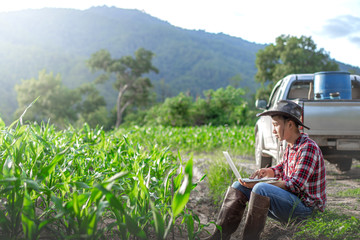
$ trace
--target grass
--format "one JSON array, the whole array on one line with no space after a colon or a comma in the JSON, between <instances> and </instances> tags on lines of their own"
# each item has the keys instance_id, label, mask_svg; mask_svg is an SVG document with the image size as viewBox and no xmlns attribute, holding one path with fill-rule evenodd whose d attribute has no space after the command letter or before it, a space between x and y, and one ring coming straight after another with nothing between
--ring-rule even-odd
<instances>
[{"instance_id":1,"label":"grass","mask_svg":"<svg viewBox=\"0 0 360 240\"><path fill-rule=\"evenodd\" d=\"M356 188L354 189L346 189L348 190L338 192L336 195L340 197L359 197L360 195L360 188Z\"/></svg>"},{"instance_id":2,"label":"grass","mask_svg":"<svg viewBox=\"0 0 360 240\"><path fill-rule=\"evenodd\" d=\"M318 213L313 217L303 222L297 229L297 231L294 235L294 239L299 240L314 240L312 239L333 240L341 239L348 240L353 240L360 239L360 228L359 230L360 223L360 219L350 216L344 215L331 211L326 211L323 213Z\"/></svg>"},{"instance_id":3,"label":"grass","mask_svg":"<svg viewBox=\"0 0 360 240\"><path fill-rule=\"evenodd\" d=\"M209 187L209 195L213 201L215 205L220 204L226 191L228 186L231 186L232 183L237 180L234 174L227 163L221 151L218 151L207 157L212 160L208 161L208 166L205 172L206 172L207 176L206 180ZM243 177L247 177L250 175L240 168L238 169ZM232 157L235 164L239 162L240 158Z\"/></svg>"}]
</instances>

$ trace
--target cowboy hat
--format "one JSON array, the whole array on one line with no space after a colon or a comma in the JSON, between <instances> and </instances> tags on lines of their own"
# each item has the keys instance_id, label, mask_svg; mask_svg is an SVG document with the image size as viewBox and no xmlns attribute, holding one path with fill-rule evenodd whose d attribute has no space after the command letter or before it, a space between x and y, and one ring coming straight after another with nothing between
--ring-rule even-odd
<instances>
[{"instance_id":1,"label":"cowboy hat","mask_svg":"<svg viewBox=\"0 0 360 240\"><path fill-rule=\"evenodd\" d=\"M280 100L270 109L256 115L257 117L266 116L271 116L280 115L285 116L289 118L301 126L306 127L304 128L310 129L310 128L304 125L301 120L302 113L302 109L299 105L292 101L286 100Z\"/></svg>"}]
</instances>

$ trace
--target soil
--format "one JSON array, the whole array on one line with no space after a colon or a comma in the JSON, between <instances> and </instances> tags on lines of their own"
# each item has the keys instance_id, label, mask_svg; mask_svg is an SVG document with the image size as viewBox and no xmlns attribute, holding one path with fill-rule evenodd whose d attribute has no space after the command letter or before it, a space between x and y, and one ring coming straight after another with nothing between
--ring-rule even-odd
<instances>
[{"instance_id":1,"label":"soil","mask_svg":"<svg viewBox=\"0 0 360 240\"><path fill-rule=\"evenodd\" d=\"M346 172L339 172L335 167L335 165L331 164L326 161L327 181L327 209L336 211L337 213L355 217L360 219L360 202L359 197L342 197L338 196L338 193L350 189L360 188L360 162L354 159L351 170ZM207 185L206 178L201 182L199 183L192 193L187 207L192 210L194 214L198 215L199 219L202 224L208 224L211 222L215 222L219 211L219 206L214 205L208 194L208 186ZM285 226L273 220L268 218L265 228L261 236L261 240L287 240L292 239L296 226L292 225ZM204 174L206 163L212 159L200 158L194 157L194 175L195 181L199 180ZM255 169L254 159L249 159L241 164L243 169L251 174ZM209 226L205 227L198 237L202 238L210 235L206 232L211 232L214 228L214 224L210 224ZM241 234L244 220L243 220L236 232L233 234L231 239L241 239ZM174 239L182 239L182 238L178 236Z\"/></svg>"}]
</instances>

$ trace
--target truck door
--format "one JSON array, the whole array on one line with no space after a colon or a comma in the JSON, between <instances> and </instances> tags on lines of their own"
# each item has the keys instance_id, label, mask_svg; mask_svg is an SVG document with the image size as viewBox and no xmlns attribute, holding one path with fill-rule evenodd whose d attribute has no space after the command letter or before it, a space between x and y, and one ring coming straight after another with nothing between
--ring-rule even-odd
<instances>
[{"instance_id":1,"label":"truck door","mask_svg":"<svg viewBox=\"0 0 360 240\"><path fill-rule=\"evenodd\" d=\"M273 134L273 128L272 121L270 116L264 116L265 126L266 126L264 132L264 141L265 149L273 150L277 150L277 144L278 146L277 140ZM272 108L276 102L280 101L281 92L282 94L281 85L283 81L279 81L274 88L269 100L269 104L267 108L268 109Z\"/></svg>"}]
</instances>

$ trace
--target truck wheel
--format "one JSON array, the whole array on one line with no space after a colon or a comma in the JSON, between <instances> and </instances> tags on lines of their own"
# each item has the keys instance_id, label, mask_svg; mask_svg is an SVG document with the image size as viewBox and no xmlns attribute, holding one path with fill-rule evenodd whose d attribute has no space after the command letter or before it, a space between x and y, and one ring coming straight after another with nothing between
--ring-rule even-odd
<instances>
[{"instance_id":1,"label":"truck wheel","mask_svg":"<svg viewBox=\"0 0 360 240\"><path fill-rule=\"evenodd\" d=\"M263 168L271 166L272 161L272 157L268 157L262 156L263 145L261 137L260 138L258 131L255 136L255 154L256 166L259 168Z\"/></svg>"},{"instance_id":2,"label":"truck wheel","mask_svg":"<svg viewBox=\"0 0 360 240\"><path fill-rule=\"evenodd\" d=\"M336 162L336 167L339 171L343 172L348 171L351 169L352 162L352 158L347 158L340 160Z\"/></svg>"}]
</instances>

